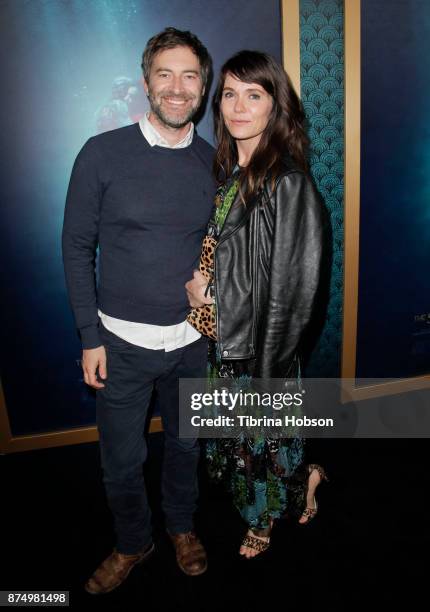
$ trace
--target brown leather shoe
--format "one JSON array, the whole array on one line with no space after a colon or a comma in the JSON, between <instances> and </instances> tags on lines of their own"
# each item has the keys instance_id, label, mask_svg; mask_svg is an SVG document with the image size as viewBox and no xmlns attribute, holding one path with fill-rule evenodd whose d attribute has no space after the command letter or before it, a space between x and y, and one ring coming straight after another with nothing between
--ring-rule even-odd
<instances>
[{"instance_id":1,"label":"brown leather shoe","mask_svg":"<svg viewBox=\"0 0 430 612\"><path fill-rule=\"evenodd\" d=\"M174 545L176 553L176 557L179 568L186 574L192 576L200 575L206 571L207 567L207 559L205 550L194 532L190 531L191 532L177 534L173 535L169 533L169 535Z\"/></svg>"},{"instance_id":2,"label":"brown leather shoe","mask_svg":"<svg viewBox=\"0 0 430 612\"><path fill-rule=\"evenodd\" d=\"M87 592L91 594L97 594L108 593L120 585L127 577L134 566L144 561L150 557L154 550L154 544L152 543L138 554L128 555L117 552L116 549L102 563L87 582L84 587Z\"/></svg>"}]
</instances>

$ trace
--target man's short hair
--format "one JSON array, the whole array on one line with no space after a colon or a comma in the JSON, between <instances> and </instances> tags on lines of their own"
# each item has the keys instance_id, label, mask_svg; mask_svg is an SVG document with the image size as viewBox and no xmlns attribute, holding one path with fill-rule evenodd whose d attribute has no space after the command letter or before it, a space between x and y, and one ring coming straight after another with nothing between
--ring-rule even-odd
<instances>
[{"instance_id":1,"label":"man's short hair","mask_svg":"<svg viewBox=\"0 0 430 612\"><path fill-rule=\"evenodd\" d=\"M141 66L145 80L148 84L151 69L154 58L159 52L180 46L185 47L189 47L199 60L203 85L206 85L211 68L211 58L206 48L196 36L189 31L182 31L173 27L169 27L151 38L150 38L143 53Z\"/></svg>"}]
</instances>

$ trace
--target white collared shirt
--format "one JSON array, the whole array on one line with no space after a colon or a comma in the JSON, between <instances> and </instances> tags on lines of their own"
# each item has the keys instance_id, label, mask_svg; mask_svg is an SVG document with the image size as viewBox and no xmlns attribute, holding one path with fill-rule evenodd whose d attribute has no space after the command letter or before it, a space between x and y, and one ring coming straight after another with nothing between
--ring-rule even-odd
<instances>
[{"instance_id":1,"label":"white collared shirt","mask_svg":"<svg viewBox=\"0 0 430 612\"><path fill-rule=\"evenodd\" d=\"M186 321L170 326L162 326L126 321L108 316L99 310L98 313L104 326L110 331L127 342L147 349L171 351L192 343L200 337L200 333ZM148 111L139 122L139 126L143 135L151 146L158 146L176 149L184 148L190 145L193 139L194 131L194 126L192 122L188 134L172 147L159 133L149 120Z\"/></svg>"},{"instance_id":2,"label":"white collared shirt","mask_svg":"<svg viewBox=\"0 0 430 612\"><path fill-rule=\"evenodd\" d=\"M154 145L175 149L184 148L188 146L192 143L194 132L194 124L190 123L190 128L187 134L179 142L172 146L165 139L156 129L150 121L149 118L149 111L139 120L139 126L143 135L151 146L156 146Z\"/></svg>"}]
</instances>

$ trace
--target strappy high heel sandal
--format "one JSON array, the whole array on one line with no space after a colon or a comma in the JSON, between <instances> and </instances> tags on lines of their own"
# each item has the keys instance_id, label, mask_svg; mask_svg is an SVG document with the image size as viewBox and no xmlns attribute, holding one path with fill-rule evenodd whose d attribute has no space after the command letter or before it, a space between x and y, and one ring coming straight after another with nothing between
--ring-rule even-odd
<instances>
[{"instance_id":1,"label":"strappy high heel sandal","mask_svg":"<svg viewBox=\"0 0 430 612\"><path fill-rule=\"evenodd\" d=\"M261 553L267 551L270 545L270 537L273 526L274 520L270 518L270 525L266 528L263 529L249 528L247 533L242 541L241 546L249 548L257 551L257 555L255 555L248 557L244 554L242 556L247 559L251 559L257 557Z\"/></svg>"},{"instance_id":2,"label":"strappy high heel sandal","mask_svg":"<svg viewBox=\"0 0 430 612\"><path fill-rule=\"evenodd\" d=\"M318 507L317 500L314 494L313 501L313 507L306 506L301 516L299 520L299 525L307 525L316 515L318 511ZM317 464L309 464L308 467L309 474L306 487L305 498L307 501L307 497L309 488L309 480L312 473L315 469L319 474L320 480L317 486L323 482L329 480L325 472L324 468ZM300 522L301 518L306 518L306 521Z\"/></svg>"}]
</instances>

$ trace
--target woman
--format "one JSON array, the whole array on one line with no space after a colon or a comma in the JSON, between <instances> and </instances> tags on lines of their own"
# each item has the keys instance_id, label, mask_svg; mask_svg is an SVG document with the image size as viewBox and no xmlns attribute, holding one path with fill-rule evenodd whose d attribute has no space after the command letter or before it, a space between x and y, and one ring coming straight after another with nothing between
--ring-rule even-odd
<instances>
[{"instance_id":1,"label":"woman","mask_svg":"<svg viewBox=\"0 0 430 612\"><path fill-rule=\"evenodd\" d=\"M217 178L221 183L217 194L215 214L209 225L203 248L200 269L186 286L192 309L188 319L196 328L217 341L210 341L209 361L210 375L240 380L300 377L298 352L303 333L311 317L319 283L322 253L322 207L316 191L307 173L306 154L307 139L304 130L304 113L287 74L269 55L254 51L241 51L223 65L213 103L215 127L218 144L214 165ZM210 440L206 448L211 475L228 479L235 504L249 526L239 553L250 559L268 548L274 519L296 514L301 524L309 522L316 514L315 488L326 476L321 466L304 463L303 439L250 438L243 435L236 438Z\"/></svg>"}]
</instances>

